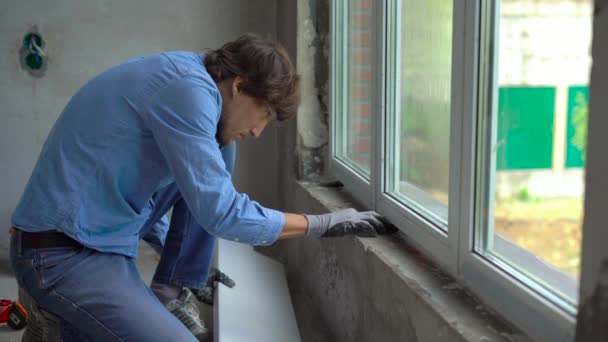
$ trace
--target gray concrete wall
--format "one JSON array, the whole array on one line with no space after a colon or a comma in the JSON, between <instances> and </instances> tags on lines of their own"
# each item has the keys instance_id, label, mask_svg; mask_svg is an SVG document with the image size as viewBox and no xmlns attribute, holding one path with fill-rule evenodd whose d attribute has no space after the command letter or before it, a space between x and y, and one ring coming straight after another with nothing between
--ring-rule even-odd
<instances>
[{"instance_id":1,"label":"gray concrete wall","mask_svg":"<svg viewBox=\"0 0 608 342\"><path fill-rule=\"evenodd\" d=\"M432 265L418 252L399 235L369 239L349 237L329 239L304 239L283 241L260 250L284 263L296 316L303 342L365 342L369 341L394 342L400 341L417 342L448 342L483 341L487 342L530 341L515 330L493 316L460 286ZM357 204L348 199L348 195L338 190L320 187L310 183L300 183L293 181L285 185L291 195L285 209L294 212L322 213Z\"/></svg>"},{"instance_id":2,"label":"gray concrete wall","mask_svg":"<svg viewBox=\"0 0 608 342\"><path fill-rule=\"evenodd\" d=\"M248 31L274 37L276 29L275 0L176 0L169 2L158 0L99 0L89 1L67 0L46 1L20 0L0 2L0 140L0 232L8 227L11 214L28 178L48 132L69 98L85 82L103 70L134 56L170 50L186 50L199 51L205 48L213 48ZM236 178L237 188L251 193L268 206L276 204L276 131L271 126L259 141L243 144L239 150ZM21 69L18 55L24 35L35 24L46 43L45 50L48 55L48 67L43 77L35 78ZM0 234L0 245L6 240L5 234Z\"/></svg>"},{"instance_id":3,"label":"gray concrete wall","mask_svg":"<svg viewBox=\"0 0 608 342\"><path fill-rule=\"evenodd\" d=\"M277 174L279 183L279 187L275 189L278 201L277 209L285 210L285 203L291 198L291 194L287 191L282 191L285 183L295 175L297 159L296 152L296 147L297 125L296 120L289 120L288 122L282 123L277 131ZM297 68L299 69L299 61L297 57L297 41L295 38L297 35L297 2L289 0L277 0L277 15L276 19L277 33L277 39L285 48L291 57Z\"/></svg>"}]
</instances>

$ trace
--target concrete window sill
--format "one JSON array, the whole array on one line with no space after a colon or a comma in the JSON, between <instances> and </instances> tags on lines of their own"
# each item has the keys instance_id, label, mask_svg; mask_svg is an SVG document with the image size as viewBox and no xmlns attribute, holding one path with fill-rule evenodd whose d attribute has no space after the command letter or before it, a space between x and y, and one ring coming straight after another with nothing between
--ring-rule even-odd
<instances>
[{"instance_id":1,"label":"concrete window sill","mask_svg":"<svg viewBox=\"0 0 608 342\"><path fill-rule=\"evenodd\" d=\"M365 270L374 269L369 275L347 275L352 281L341 283L345 287L357 281L356 289L345 290L355 295L350 296L355 300L361 297L371 297L370 304L361 310L366 311L362 316L378 314L378 310L373 307L384 301L382 290L407 292L402 302L394 298L385 302L393 308L387 308L386 315L392 316L394 311L403 310L407 312L388 319L395 321L392 326L385 322L382 329L395 330L394 334L384 333L390 337L407 337L400 326L399 319L406 317L414 333L414 341L518 341L530 341L497 316L492 314L479 302L456 282L432 264L408 242L403 233L375 238L344 237L346 238L310 240L299 243L308 244L299 250L299 255L308 248L316 249L333 248L330 244L340 244L339 248L348 250L347 255L363 255L354 263L361 264L361 260L369 264ZM297 212L325 212L350 207L361 209L342 188L329 188L306 182L294 182L294 204L287 210L297 210ZM297 272L307 272L301 270L302 265L290 265L288 259L286 267L291 286L302 287ZM310 298L319 298L320 305L324 305L327 289L323 289L324 280L318 285L307 285L303 291L314 292ZM362 341L368 338L365 332L331 332L337 340L355 340ZM378 291L374 287L379 276L386 277L390 285ZM286 250L279 254L273 253L271 246L270 253L285 261L293 251ZM345 272L356 273L368 273L350 265L344 265ZM329 330L344 329L339 323L337 328L328 326ZM298 314L301 333L302 327L301 318ZM318 309L325 314L327 308ZM361 286L366 286L370 289L361 290ZM361 285L362 282L372 283L369 285ZM292 244L290 250L297 249ZM413 302L417 307L411 308ZM342 314L338 310L336 316Z\"/></svg>"}]
</instances>

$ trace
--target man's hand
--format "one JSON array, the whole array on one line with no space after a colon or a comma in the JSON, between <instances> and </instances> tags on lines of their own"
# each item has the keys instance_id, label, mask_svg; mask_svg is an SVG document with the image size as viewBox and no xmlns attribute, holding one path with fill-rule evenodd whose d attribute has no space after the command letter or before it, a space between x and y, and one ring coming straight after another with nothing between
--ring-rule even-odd
<instances>
[{"instance_id":1,"label":"man's hand","mask_svg":"<svg viewBox=\"0 0 608 342\"><path fill-rule=\"evenodd\" d=\"M335 212L321 215L305 215L308 221L308 228L307 237L335 237L347 235L354 235L366 237L374 237L378 235L395 233L398 229L377 213L372 211L363 212L359 212L354 209L350 208Z\"/></svg>"}]
</instances>

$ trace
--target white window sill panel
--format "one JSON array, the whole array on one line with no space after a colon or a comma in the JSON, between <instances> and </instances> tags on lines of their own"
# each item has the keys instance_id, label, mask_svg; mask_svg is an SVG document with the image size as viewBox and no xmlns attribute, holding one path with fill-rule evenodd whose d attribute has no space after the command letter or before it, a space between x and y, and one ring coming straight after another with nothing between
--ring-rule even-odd
<instances>
[{"instance_id":1,"label":"white window sill panel","mask_svg":"<svg viewBox=\"0 0 608 342\"><path fill-rule=\"evenodd\" d=\"M215 294L214 317L214 342L297 342L301 341L282 264L258 253L250 246L221 239L218 239L216 250L217 255L216 266L235 281L236 285L233 289L219 283Z\"/></svg>"}]
</instances>

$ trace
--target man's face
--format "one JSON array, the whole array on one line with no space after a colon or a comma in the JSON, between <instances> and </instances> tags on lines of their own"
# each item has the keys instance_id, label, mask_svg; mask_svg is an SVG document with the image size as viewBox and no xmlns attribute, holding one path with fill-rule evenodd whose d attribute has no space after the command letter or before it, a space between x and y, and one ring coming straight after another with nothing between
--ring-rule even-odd
<instances>
[{"instance_id":1,"label":"man's face","mask_svg":"<svg viewBox=\"0 0 608 342\"><path fill-rule=\"evenodd\" d=\"M261 103L252 97L245 94L238 88L242 80L238 77L228 82L222 93L222 112L218 129L219 140L222 145L227 145L236 140L240 140L251 137L258 138L268 123L273 117L272 112L269 106Z\"/></svg>"}]
</instances>

